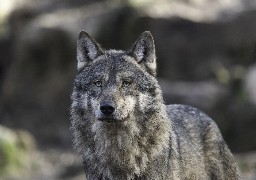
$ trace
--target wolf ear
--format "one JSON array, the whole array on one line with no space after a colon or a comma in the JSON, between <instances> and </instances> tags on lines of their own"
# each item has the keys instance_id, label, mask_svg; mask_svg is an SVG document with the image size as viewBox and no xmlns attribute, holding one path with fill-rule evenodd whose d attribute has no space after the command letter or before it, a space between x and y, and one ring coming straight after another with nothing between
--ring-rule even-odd
<instances>
[{"instance_id":1,"label":"wolf ear","mask_svg":"<svg viewBox=\"0 0 256 180\"><path fill-rule=\"evenodd\" d=\"M138 63L142 66L141 67L151 74L151 75L156 76L156 62L155 47L153 38L150 32L148 31L144 31L132 46L130 52L135 58L137 62Z\"/></svg>"},{"instance_id":2,"label":"wolf ear","mask_svg":"<svg viewBox=\"0 0 256 180\"><path fill-rule=\"evenodd\" d=\"M82 30L79 34L78 40L77 43L77 62L78 60L77 69L79 70L86 65L91 62L99 55L103 52L100 46L87 32L83 31Z\"/></svg>"}]
</instances>

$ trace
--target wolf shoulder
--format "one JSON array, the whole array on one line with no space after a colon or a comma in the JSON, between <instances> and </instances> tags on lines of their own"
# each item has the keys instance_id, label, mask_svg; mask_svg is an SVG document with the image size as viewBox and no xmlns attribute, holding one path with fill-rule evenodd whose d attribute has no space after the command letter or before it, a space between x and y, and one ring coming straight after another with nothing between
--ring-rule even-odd
<instances>
[{"instance_id":1,"label":"wolf shoulder","mask_svg":"<svg viewBox=\"0 0 256 180\"><path fill-rule=\"evenodd\" d=\"M169 118L172 124L172 127L175 132L175 134L179 136L179 137L184 136L188 138L196 139L197 138L201 140L206 140L207 136L211 135L214 137L210 137L221 140L223 139L218 127L214 121L207 115L203 112L198 109L197 108L186 105L181 105L175 104L173 105L167 105L166 107L168 115Z\"/></svg>"}]
</instances>

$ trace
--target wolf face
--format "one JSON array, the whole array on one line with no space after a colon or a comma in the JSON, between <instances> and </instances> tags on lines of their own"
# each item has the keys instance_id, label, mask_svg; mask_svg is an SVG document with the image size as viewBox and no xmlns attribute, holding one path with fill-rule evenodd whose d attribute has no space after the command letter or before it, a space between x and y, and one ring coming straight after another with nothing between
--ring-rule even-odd
<instances>
[{"instance_id":1,"label":"wolf face","mask_svg":"<svg viewBox=\"0 0 256 180\"><path fill-rule=\"evenodd\" d=\"M90 111L91 115L97 120L107 122L121 122L126 121L133 116L136 111L141 111L146 112L151 110L153 101L152 97L155 97L158 84L155 78L156 71L155 52L153 40L149 32L146 32L142 34L129 51L119 51L113 50L103 51L101 47L86 33L82 31L79 36L77 52L78 65L77 67L79 72L75 81L75 87L78 97L80 95L78 104L82 104L84 108L84 111Z\"/></svg>"}]
</instances>

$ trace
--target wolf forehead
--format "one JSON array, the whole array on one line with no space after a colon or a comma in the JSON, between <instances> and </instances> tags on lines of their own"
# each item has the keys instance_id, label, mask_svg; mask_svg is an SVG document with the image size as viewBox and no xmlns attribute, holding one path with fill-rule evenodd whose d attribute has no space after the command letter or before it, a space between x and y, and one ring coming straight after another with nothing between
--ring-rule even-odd
<instances>
[{"instance_id":1,"label":"wolf forehead","mask_svg":"<svg viewBox=\"0 0 256 180\"><path fill-rule=\"evenodd\" d=\"M108 50L103 53L105 54L100 55L92 62L87 66L86 67L81 69L79 72L83 72L85 70L89 70L89 69L96 72L106 72L115 70L114 71L114 72L123 71L124 69L131 70L134 72L134 70L142 70L138 64L136 63L134 58L126 52L121 50Z\"/></svg>"},{"instance_id":2,"label":"wolf forehead","mask_svg":"<svg viewBox=\"0 0 256 180\"><path fill-rule=\"evenodd\" d=\"M132 56L128 53L124 51L120 50L106 50L103 55L98 56L95 60L88 65L81 69L78 74L78 78L86 79L88 80L100 78L104 76L115 78L136 78L136 80L140 81L143 79L149 81L151 81L150 80L149 76L146 76L145 73L148 74L139 65Z\"/></svg>"},{"instance_id":3,"label":"wolf forehead","mask_svg":"<svg viewBox=\"0 0 256 180\"><path fill-rule=\"evenodd\" d=\"M109 76L113 76L111 77L118 76L136 77L138 78L142 76L146 76L144 74L146 73L138 64L133 57L128 54L127 52L123 51L111 50L107 50L109 51L105 51L103 55L101 55L98 57L92 62L87 66L81 69L78 74L82 76L86 76L88 79L90 75L90 77L95 78L100 77L98 76L106 74Z\"/></svg>"}]
</instances>

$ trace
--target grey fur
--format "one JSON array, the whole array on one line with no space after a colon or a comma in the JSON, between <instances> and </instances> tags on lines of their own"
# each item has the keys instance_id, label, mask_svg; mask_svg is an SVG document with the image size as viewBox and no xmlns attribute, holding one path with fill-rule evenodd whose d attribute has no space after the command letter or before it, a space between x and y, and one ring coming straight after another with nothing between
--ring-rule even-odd
<instances>
[{"instance_id":1,"label":"grey fur","mask_svg":"<svg viewBox=\"0 0 256 180\"><path fill-rule=\"evenodd\" d=\"M144 32L128 51L104 50L86 33L82 31L79 36L77 45L78 63L78 73L75 79L72 96L71 119L74 138L74 146L77 152L83 159L86 176L88 180L93 180L148 179L156 180L175 179L195 179L199 180L212 179L240 179L239 172L234 158L223 139L215 123L207 115L192 107L181 105L173 105L165 106L162 97L162 92L155 77L156 73L156 64L155 49L153 39L149 32ZM102 102L111 104L115 109L109 118L101 110Z\"/></svg>"}]
</instances>

